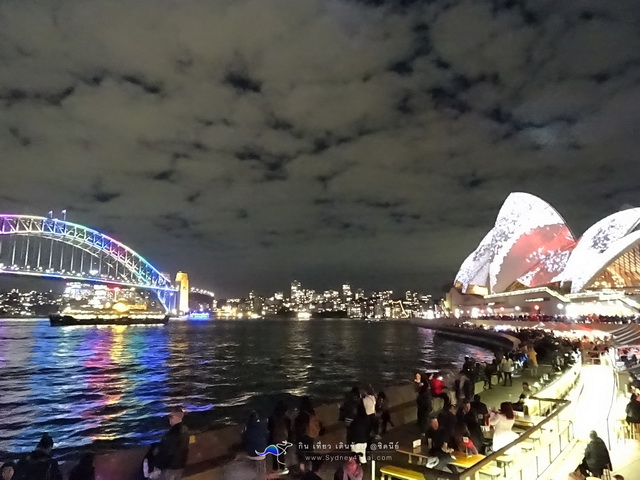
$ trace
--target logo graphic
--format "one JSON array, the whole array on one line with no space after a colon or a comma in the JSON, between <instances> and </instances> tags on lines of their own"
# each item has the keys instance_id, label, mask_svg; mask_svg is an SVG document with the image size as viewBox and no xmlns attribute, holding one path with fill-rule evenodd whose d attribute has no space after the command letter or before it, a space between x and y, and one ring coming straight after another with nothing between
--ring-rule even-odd
<instances>
[{"instance_id":1,"label":"logo graphic","mask_svg":"<svg viewBox=\"0 0 640 480\"><path fill-rule=\"evenodd\" d=\"M256 450L256 454L260 456L264 456L270 454L275 456L278 463L285 466L284 460L283 462L280 457L284 455L289 447L291 447L293 444L287 441L286 441L275 444L271 444L263 451L265 452L260 452Z\"/></svg>"}]
</instances>

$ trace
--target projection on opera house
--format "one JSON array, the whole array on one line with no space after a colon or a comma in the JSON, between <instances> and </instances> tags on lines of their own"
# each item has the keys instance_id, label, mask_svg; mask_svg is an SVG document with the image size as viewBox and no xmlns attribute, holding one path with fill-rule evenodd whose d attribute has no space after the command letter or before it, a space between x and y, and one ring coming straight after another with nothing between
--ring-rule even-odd
<instances>
[{"instance_id":1,"label":"projection on opera house","mask_svg":"<svg viewBox=\"0 0 640 480\"><path fill-rule=\"evenodd\" d=\"M500 209L494 225L477 247L463 262L456 276L454 286L457 294L470 294L484 297L515 296L526 292L547 290L562 302L570 302L577 297L585 297L588 292L615 292L626 296L640 294L640 230L636 230L640 220L640 208L632 208L615 213L595 223L577 240L557 211L543 200L530 194L517 192L510 194ZM541 295L540 301L551 300Z\"/></svg>"}]
</instances>

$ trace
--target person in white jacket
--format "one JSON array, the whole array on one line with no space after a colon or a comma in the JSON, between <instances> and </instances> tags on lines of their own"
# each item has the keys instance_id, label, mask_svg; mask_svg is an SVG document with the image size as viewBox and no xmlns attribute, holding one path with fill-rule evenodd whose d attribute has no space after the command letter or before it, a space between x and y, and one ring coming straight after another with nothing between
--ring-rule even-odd
<instances>
[{"instance_id":1,"label":"person in white jacket","mask_svg":"<svg viewBox=\"0 0 640 480\"><path fill-rule=\"evenodd\" d=\"M507 386L507 381L509 381L509 386L513 386L512 376L514 369L514 364L512 359L508 357L503 357L501 364L502 370L504 377L504 381L503 386Z\"/></svg>"},{"instance_id":2,"label":"person in white jacket","mask_svg":"<svg viewBox=\"0 0 640 480\"><path fill-rule=\"evenodd\" d=\"M500 406L499 412L494 409L490 412L489 424L494 427L493 444L493 450L495 451L499 450L515 440L519 436L512 430L515 420L515 416L511 402L503 402Z\"/></svg>"}]
</instances>

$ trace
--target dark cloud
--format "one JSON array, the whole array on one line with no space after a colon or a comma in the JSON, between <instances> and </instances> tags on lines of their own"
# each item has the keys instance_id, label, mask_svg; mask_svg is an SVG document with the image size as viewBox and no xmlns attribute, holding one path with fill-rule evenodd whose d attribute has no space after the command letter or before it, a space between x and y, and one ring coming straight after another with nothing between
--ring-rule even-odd
<instances>
[{"instance_id":1,"label":"dark cloud","mask_svg":"<svg viewBox=\"0 0 640 480\"><path fill-rule=\"evenodd\" d=\"M36 214L67 207L70 219L112 233L166 271L188 270L196 284L219 291L221 295L282 289L293 276L317 288L334 287L346 279L366 288L434 289L451 280L459 264L489 228L503 199L513 190L525 190L552 202L577 232L626 204L638 204L640 97L640 2L473 0L429 1L224 0L205 3L189 0L173 3L130 0L126 9L116 2L56 1L35 2L0 2L0 145L3 155L0 185L2 210Z\"/></svg>"}]
</instances>

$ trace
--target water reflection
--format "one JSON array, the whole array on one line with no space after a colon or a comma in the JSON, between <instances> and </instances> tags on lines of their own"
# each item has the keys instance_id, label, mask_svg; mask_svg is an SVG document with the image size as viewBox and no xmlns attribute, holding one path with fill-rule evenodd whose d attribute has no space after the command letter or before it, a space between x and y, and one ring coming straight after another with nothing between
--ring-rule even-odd
<instances>
[{"instance_id":1,"label":"water reflection","mask_svg":"<svg viewBox=\"0 0 640 480\"><path fill-rule=\"evenodd\" d=\"M380 387L408 380L415 369L444 369L460 363L467 353L484 360L491 355L481 349L441 340L435 342L431 332L400 323L386 322L375 323L341 320L320 321L247 321L175 322L165 327L106 327L50 328L47 322L0 321L0 417L0 450L18 452L31 450L45 430L55 438L57 452L64 454L81 445L93 443L102 446L117 447L154 441L167 427L166 406L181 403L190 412L186 420L196 427L241 420L252 407L267 415L278 398L293 400L293 396L310 395L316 402L338 400L354 381L364 381Z\"/></svg>"}]
</instances>

